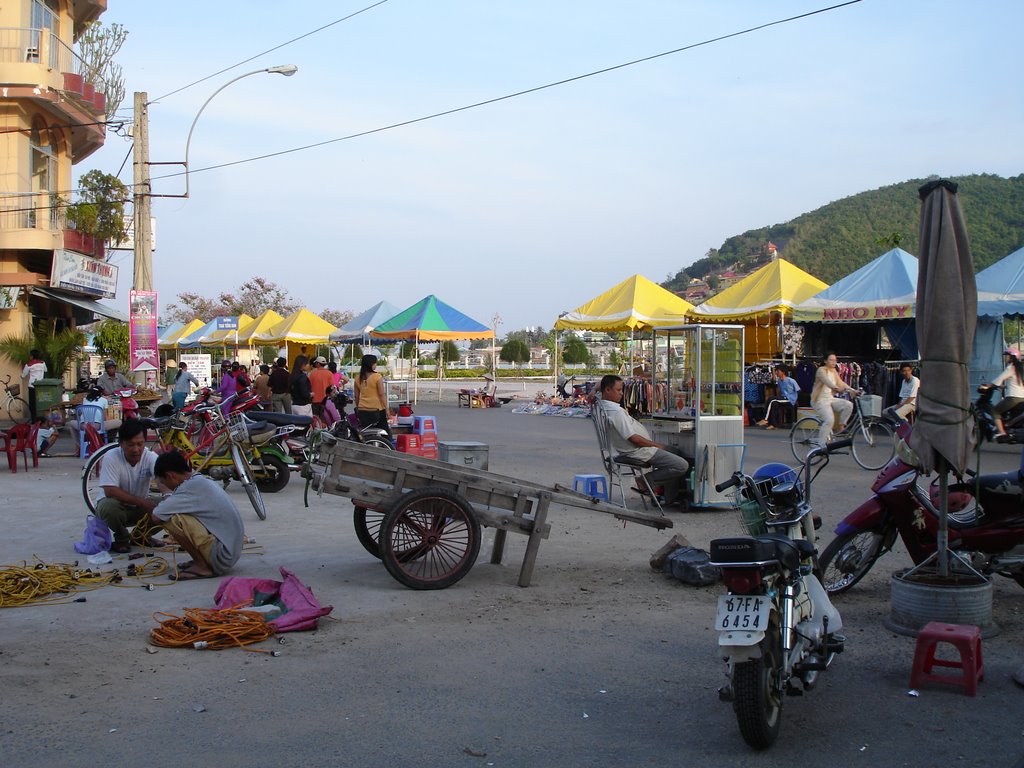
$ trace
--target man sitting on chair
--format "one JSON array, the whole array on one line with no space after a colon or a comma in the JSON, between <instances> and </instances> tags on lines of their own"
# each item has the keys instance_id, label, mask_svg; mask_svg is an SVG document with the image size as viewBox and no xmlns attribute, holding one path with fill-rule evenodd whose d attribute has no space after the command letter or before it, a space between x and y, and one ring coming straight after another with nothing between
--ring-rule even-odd
<instances>
[{"instance_id":1,"label":"man sitting on chair","mask_svg":"<svg viewBox=\"0 0 1024 768\"><path fill-rule=\"evenodd\" d=\"M756 423L761 426L771 429L784 425L788 408L795 408L800 387L796 381L789 376L789 367L783 363L775 366L774 373L776 377L780 398L773 399L769 402L763 419Z\"/></svg>"},{"instance_id":2,"label":"man sitting on chair","mask_svg":"<svg viewBox=\"0 0 1024 768\"><path fill-rule=\"evenodd\" d=\"M599 408L609 427L609 440L612 446L620 455L649 463L655 469L644 476L650 487L661 484L664 488L663 503L667 505L680 501L680 494L690 465L676 448L665 446L651 440L650 434L642 424L628 414L621 404L623 396L623 379L616 375L604 375L599 385L600 397L595 403L595 407Z\"/></svg>"}]
</instances>

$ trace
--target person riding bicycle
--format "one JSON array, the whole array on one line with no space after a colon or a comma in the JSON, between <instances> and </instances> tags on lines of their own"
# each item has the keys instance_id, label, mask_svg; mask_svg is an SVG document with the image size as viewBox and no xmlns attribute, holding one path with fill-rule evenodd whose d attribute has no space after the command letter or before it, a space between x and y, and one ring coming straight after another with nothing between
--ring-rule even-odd
<instances>
[{"instance_id":1,"label":"person riding bicycle","mask_svg":"<svg viewBox=\"0 0 1024 768\"><path fill-rule=\"evenodd\" d=\"M825 445L832 437L834 420L838 419L844 429L853 411L853 404L848 400L834 397L834 394L851 393L857 396L862 395L861 391L846 384L840 377L837 371L837 358L835 352L828 352L825 357L823 365L816 370L811 396L811 403L821 423L816 444Z\"/></svg>"},{"instance_id":2,"label":"person riding bicycle","mask_svg":"<svg viewBox=\"0 0 1024 768\"><path fill-rule=\"evenodd\" d=\"M1007 362L1006 368L988 387L1003 387L1003 396L993 408L992 413L996 431L995 440L1000 441L1008 439L1002 416L1015 407L1024 402L1024 367L1021 350L1016 346L1009 346L1004 351L1003 355Z\"/></svg>"}]
</instances>

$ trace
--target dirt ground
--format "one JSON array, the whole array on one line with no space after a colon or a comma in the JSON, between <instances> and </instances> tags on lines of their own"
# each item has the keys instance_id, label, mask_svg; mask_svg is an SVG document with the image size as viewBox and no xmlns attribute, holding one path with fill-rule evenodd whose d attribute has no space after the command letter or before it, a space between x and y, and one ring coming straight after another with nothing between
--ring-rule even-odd
<instances>
[{"instance_id":1,"label":"dirt ground","mask_svg":"<svg viewBox=\"0 0 1024 768\"><path fill-rule=\"evenodd\" d=\"M480 560L466 578L447 590L420 592L403 588L356 542L350 501L326 495L303 508L301 479L295 474L286 490L267 497L268 521L258 522L237 484L229 489L259 547L242 556L235 575L273 578L281 565L296 573L334 613L313 632L289 634L263 644L281 656L234 651L151 650L146 641L156 613L211 606L217 580L173 584L162 577L156 589L104 587L86 594L87 602L0 610L0 681L3 703L0 762L5 768L108 765L329 766L782 766L831 763L842 766L1015 766L1024 758L1024 692L1010 677L1024 662L1024 590L1003 578L995 584L995 615L1002 632L984 643L986 677L975 699L951 687L925 687L917 698L907 694L914 640L886 631L890 573L910 563L901 549L887 555L861 585L835 601L844 621L848 646L814 691L786 701L781 739L768 753L753 753L740 738L731 708L715 695L724 675L711 623L720 586L693 589L649 569L648 557L672 535L591 512L557 506L529 589L515 586L526 537L509 535L504 565L488 564L493 532L486 529ZM600 471L592 425L587 420L512 414L509 409L471 410L421 401L416 413L437 415L442 440L477 440L489 444L491 471L536 482L570 484L575 473ZM85 523L77 458L54 458L27 472L0 471L3 505L0 562L71 562ZM814 487L817 511L824 517L822 548L840 518L867 496L873 476L839 456ZM669 513L676 529L698 546L740 528L731 512ZM789 458L783 434L749 430L747 466ZM1018 455L1001 449L983 453L983 472L1016 467Z\"/></svg>"}]
</instances>

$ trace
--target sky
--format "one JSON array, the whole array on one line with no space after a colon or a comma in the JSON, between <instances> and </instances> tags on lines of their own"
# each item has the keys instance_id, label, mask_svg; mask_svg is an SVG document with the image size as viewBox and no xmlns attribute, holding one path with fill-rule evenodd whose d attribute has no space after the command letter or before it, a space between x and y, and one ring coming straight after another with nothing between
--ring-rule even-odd
<instances>
[{"instance_id":1,"label":"sky","mask_svg":"<svg viewBox=\"0 0 1024 768\"><path fill-rule=\"evenodd\" d=\"M118 114L131 122L134 91L148 93L151 163L181 163L190 126L208 98L234 77L269 66L296 64L294 77L259 73L230 84L209 102L196 122L190 146L190 199L155 198L154 283L161 309L185 291L213 297L259 275L276 283L309 308L361 311L384 299L403 309L431 293L489 327L498 315L498 336L529 326L551 327L561 312L573 310L634 273L661 282L742 231L779 223L852 194L914 178L981 173L1014 176L1024 172L1024 94L1020 86L1019 33L1024 26L1024 3L998 0L869 0L478 108L301 151L291 150L427 116L666 52L832 5L812 0L535 0L393 0L285 45L376 1L211 3L191 0L169 3L110 0L102 21L124 25L130 34L119 56L128 94ZM76 175L97 167L132 183L131 141L110 131L105 147L76 166ZM153 165L153 192L178 195L185 189L180 165ZM118 251L119 295L112 303L127 311L133 255Z\"/></svg>"}]
</instances>

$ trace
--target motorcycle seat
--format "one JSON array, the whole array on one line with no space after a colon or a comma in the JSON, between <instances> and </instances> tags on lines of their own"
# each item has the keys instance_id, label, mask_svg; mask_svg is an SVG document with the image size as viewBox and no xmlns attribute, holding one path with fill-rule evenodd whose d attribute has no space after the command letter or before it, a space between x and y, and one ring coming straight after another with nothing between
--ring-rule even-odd
<instances>
[{"instance_id":1,"label":"motorcycle seat","mask_svg":"<svg viewBox=\"0 0 1024 768\"><path fill-rule=\"evenodd\" d=\"M777 561L785 570L794 571L799 568L801 556L797 543L782 534L765 534L755 537L742 537L718 539L710 541L709 550L710 560L717 565L722 565Z\"/></svg>"},{"instance_id":2,"label":"motorcycle seat","mask_svg":"<svg viewBox=\"0 0 1024 768\"><path fill-rule=\"evenodd\" d=\"M312 422L312 417L302 415L284 414L276 412L265 411L253 415L253 418L258 418L259 421L265 422L277 426L294 425L298 427L304 427L309 426Z\"/></svg>"}]
</instances>

